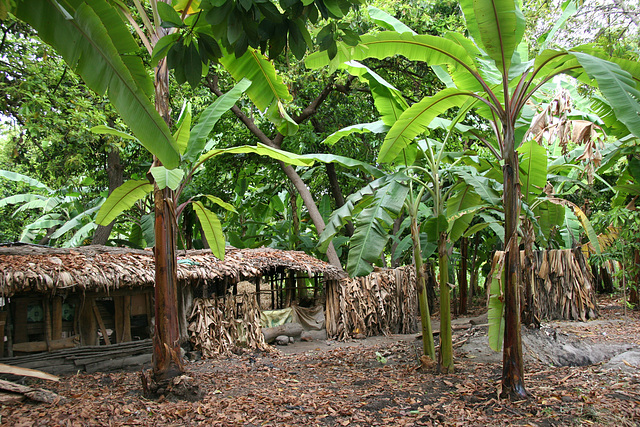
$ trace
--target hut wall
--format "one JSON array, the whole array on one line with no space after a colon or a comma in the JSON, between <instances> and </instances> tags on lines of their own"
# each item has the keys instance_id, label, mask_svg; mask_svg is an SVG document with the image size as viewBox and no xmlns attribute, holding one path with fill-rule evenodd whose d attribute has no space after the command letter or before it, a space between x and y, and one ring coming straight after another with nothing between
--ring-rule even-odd
<instances>
[{"instance_id":1,"label":"hut wall","mask_svg":"<svg viewBox=\"0 0 640 427\"><path fill-rule=\"evenodd\" d=\"M326 306L327 333L329 337L344 340L358 336L387 335L391 333L400 333L404 334L415 333L418 329L418 304L415 283L416 279L414 266L406 266L394 269L387 269L376 271L365 277L349 278L342 279L338 282L333 282L327 287Z\"/></svg>"}]
</instances>

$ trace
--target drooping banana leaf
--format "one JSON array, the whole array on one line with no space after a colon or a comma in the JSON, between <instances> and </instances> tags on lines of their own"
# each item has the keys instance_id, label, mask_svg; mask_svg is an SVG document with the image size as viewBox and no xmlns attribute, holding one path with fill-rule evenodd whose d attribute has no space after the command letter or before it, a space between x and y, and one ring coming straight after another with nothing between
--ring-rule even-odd
<instances>
[{"instance_id":1,"label":"drooping banana leaf","mask_svg":"<svg viewBox=\"0 0 640 427\"><path fill-rule=\"evenodd\" d=\"M122 118L145 148L155 155L169 168L177 167L179 160L178 148L165 122L156 111L150 100L153 87L150 77L137 53L139 48L122 18L115 9L104 0L68 1L64 3L52 0L17 0L15 15L36 29L41 39L55 48L75 72L79 74L90 88L101 95L106 94Z\"/></svg>"},{"instance_id":2,"label":"drooping banana leaf","mask_svg":"<svg viewBox=\"0 0 640 427\"><path fill-rule=\"evenodd\" d=\"M615 111L616 116L636 137L640 137L640 91L637 86L638 84L629 72L621 68L618 64L581 52L572 52L580 64L591 78L596 80L599 88Z\"/></svg>"},{"instance_id":3,"label":"drooping banana leaf","mask_svg":"<svg viewBox=\"0 0 640 427\"><path fill-rule=\"evenodd\" d=\"M95 222L99 225L107 225L117 217L121 213L125 210L131 208L136 202L144 197L153 190L153 185L147 180L131 180L126 182L112 192L102 206L96 217Z\"/></svg>"},{"instance_id":4,"label":"drooping banana leaf","mask_svg":"<svg viewBox=\"0 0 640 427\"><path fill-rule=\"evenodd\" d=\"M10 171L4 170L0 170L0 177L11 180L16 182L23 183L35 188L39 188L50 192L54 191L47 186L36 179L27 176L22 174Z\"/></svg>"},{"instance_id":5,"label":"drooping banana leaf","mask_svg":"<svg viewBox=\"0 0 640 427\"><path fill-rule=\"evenodd\" d=\"M402 209L409 190L408 185L393 179L389 184L376 192L370 204L361 211L355 220L355 231L350 241L350 247L347 265L347 270L351 276L361 276L369 274L373 269L373 263L377 262L389 238L389 230L392 226L394 218L399 214Z\"/></svg>"},{"instance_id":6,"label":"drooping banana leaf","mask_svg":"<svg viewBox=\"0 0 640 427\"><path fill-rule=\"evenodd\" d=\"M214 256L221 260L224 260L225 252L225 239L222 231L222 227L217 215L206 208L204 206L200 201L193 201L192 205L201 225L208 243Z\"/></svg>"}]
</instances>

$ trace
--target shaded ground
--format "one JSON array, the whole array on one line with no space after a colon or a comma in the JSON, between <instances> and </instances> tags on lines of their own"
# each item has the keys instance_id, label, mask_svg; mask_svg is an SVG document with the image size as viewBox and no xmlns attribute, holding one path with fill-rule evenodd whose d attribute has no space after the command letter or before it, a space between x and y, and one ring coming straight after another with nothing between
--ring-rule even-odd
<instances>
[{"instance_id":1,"label":"shaded ground","mask_svg":"<svg viewBox=\"0 0 640 427\"><path fill-rule=\"evenodd\" d=\"M608 425L629 426L640 425L640 370L623 358L618 366L629 368L629 372L605 367L604 363L581 367L555 367L531 357L526 365L525 380L531 399L513 403L496 399L502 364L481 362L482 358L463 352L464 346L480 334L481 327L456 330L456 375L442 376L418 369L417 357L419 345L412 336L370 339L346 344L315 342L285 348L284 352L235 356L219 361L199 361L188 365L189 372L197 378L205 389L204 399L195 403L146 400L141 394L139 373L81 374L65 378L58 384L32 382L63 395L65 400L55 405L28 403L0 407L0 425L30 426L35 425L150 425L289 426L309 425L400 426L458 425L463 426L508 425L549 426L586 425ZM556 325L571 340L619 345L640 344L640 312L630 312L626 321L622 321L622 311L617 300L606 300L601 307L602 321Z\"/></svg>"}]
</instances>

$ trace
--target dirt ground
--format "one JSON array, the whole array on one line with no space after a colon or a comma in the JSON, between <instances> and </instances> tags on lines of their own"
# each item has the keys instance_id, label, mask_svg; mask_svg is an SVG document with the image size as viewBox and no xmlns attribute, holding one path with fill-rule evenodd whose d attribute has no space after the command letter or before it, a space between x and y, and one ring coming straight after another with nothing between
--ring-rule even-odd
<instances>
[{"instance_id":1,"label":"dirt ground","mask_svg":"<svg viewBox=\"0 0 640 427\"><path fill-rule=\"evenodd\" d=\"M536 331L525 332L523 340L525 351L525 382L530 398L516 403L498 399L501 371L500 354L482 354L486 349L486 326L461 326L453 332L457 373L447 376L419 368L420 343L413 335L378 337L344 343L320 341L293 344L272 353L236 355L220 360L197 361L187 365L189 374L198 380L205 396L197 402L146 399L141 395L140 372L119 372L75 375L64 378L58 383L30 380L24 382L59 393L64 399L54 404L28 403L0 406L0 426L168 425L255 426L503 426L509 425L542 426L596 425L640 426L640 370L634 350L640 349L640 311L628 312L625 318L618 298L605 298L600 301L600 319L588 322L553 322ZM559 366L568 361L574 363L592 363L585 366Z\"/></svg>"}]
</instances>

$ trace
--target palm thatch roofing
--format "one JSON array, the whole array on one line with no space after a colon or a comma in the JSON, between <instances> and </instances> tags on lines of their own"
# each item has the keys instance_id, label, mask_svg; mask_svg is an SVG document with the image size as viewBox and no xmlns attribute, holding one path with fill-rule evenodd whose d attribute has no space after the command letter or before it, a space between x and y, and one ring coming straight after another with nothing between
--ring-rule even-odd
<instances>
[{"instance_id":1,"label":"palm thatch roofing","mask_svg":"<svg viewBox=\"0 0 640 427\"><path fill-rule=\"evenodd\" d=\"M109 292L119 289L154 286L155 265L152 251L98 246L89 246L65 249L26 245L0 247L0 296L8 297L22 292L56 293L92 291L97 292ZM177 274L180 285L199 285L224 280L232 283L274 273L285 269L306 273L311 277L321 274L325 280L337 279L340 273L334 266L301 252L280 250L268 248L240 249L228 247L224 261L215 258L209 250L178 250Z\"/></svg>"}]
</instances>

